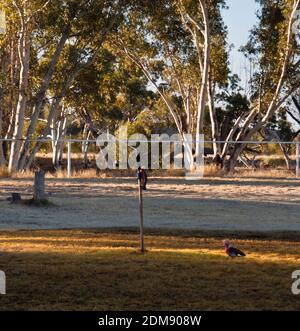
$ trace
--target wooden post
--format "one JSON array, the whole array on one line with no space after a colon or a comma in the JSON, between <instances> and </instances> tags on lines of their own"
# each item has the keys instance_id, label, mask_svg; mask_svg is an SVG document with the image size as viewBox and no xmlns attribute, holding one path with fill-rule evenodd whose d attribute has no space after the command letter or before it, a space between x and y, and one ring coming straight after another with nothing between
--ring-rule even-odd
<instances>
[{"instance_id":1,"label":"wooden post","mask_svg":"<svg viewBox=\"0 0 300 331\"><path fill-rule=\"evenodd\" d=\"M138 182L139 198L139 203L140 221L140 244L141 252L143 253L145 252L144 239L144 227L143 210L143 195L142 190L143 192L141 185L141 180L142 179L138 178Z\"/></svg>"},{"instance_id":2,"label":"wooden post","mask_svg":"<svg viewBox=\"0 0 300 331\"><path fill-rule=\"evenodd\" d=\"M36 173L35 171L34 189L34 195L33 197L34 201L40 201L45 200L45 175L43 171L37 171Z\"/></svg>"},{"instance_id":3,"label":"wooden post","mask_svg":"<svg viewBox=\"0 0 300 331\"><path fill-rule=\"evenodd\" d=\"M300 142L298 141L297 140L296 147L296 177L299 178L299 170L300 162L299 158L300 148Z\"/></svg>"},{"instance_id":4,"label":"wooden post","mask_svg":"<svg viewBox=\"0 0 300 331\"><path fill-rule=\"evenodd\" d=\"M71 176L71 141L68 141L68 149L67 164L67 175L69 179Z\"/></svg>"}]
</instances>

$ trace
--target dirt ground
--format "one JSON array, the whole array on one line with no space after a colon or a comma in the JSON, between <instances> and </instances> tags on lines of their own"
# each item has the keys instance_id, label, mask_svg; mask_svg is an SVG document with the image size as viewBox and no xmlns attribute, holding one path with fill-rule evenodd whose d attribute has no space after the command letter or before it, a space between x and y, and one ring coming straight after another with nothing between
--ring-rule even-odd
<instances>
[{"instance_id":1,"label":"dirt ground","mask_svg":"<svg viewBox=\"0 0 300 331\"><path fill-rule=\"evenodd\" d=\"M188 229L232 231L300 231L300 181L295 179L226 178L220 179L215 178L203 179L196 182L178 178L150 178L148 188L144 194L145 216L145 226L149 228ZM127 228L138 227L139 221L137 187L135 178L63 179L46 179L46 189L53 206L45 207L34 207L21 204L13 205L6 199L14 192L20 192L24 199L32 197L32 179L0 179L0 229L51 229L74 228Z\"/></svg>"}]
</instances>

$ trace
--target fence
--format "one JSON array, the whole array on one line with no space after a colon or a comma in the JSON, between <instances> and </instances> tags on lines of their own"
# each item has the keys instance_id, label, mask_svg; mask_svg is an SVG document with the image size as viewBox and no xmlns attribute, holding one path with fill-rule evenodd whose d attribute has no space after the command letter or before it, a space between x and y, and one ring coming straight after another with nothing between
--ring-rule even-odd
<instances>
[{"instance_id":1,"label":"fence","mask_svg":"<svg viewBox=\"0 0 300 331\"><path fill-rule=\"evenodd\" d=\"M54 142L61 142L67 150L66 156L67 166L67 176L71 178L72 170L72 145L76 143L89 145L92 144L98 145L100 143L104 144L107 143L127 143L130 141L130 144L148 143L166 143L170 144L170 140L151 141L147 140L124 140L119 139L111 140L106 140L90 139L86 140L82 139L59 139ZM214 143L225 145L223 144L234 145L238 144L249 145L258 145L262 146L265 145L294 146L295 150L294 154L295 160L295 174L298 179L300 176L300 141L218 141L202 140L197 141L203 143L203 146L212 145ZM30 139L29 142L53 143L53 139L47 138L49 139ZM5 139L1 138L0 142L10 142L17 141L14 139ZM182 143L182 141L171 141L171 143ZM196 141L194 140L189 143L196 143ZM245 160L241 159L240 160L243 164ZM24 142L25 139L18 140ZM130 147L133 149L139 149L138 148Z\"/></svg>"}]
</instances>

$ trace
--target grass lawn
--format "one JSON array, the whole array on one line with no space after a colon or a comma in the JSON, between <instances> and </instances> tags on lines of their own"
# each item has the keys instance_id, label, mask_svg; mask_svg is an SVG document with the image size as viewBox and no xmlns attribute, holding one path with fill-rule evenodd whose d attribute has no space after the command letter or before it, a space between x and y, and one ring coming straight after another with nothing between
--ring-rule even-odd
<instances>
[{"instance_id":1,"label":"grass lawn","mask_svg":"<svg viewBox=\"0 0 300 331\"><path fill-rule=\"evenodd\" d=\"M297 234L277 234L266 236L258 236L247 234L237 236L233 234L190 232L192 233L148 231L145 240L148 251L144 254L138 253L138 234L133 231L89 230L59 230L55 231L0 231L0 269L6 273L7 283L7 294L0 296L0 310L221 310L300 310L300 296L296 296L291 293L292 280L291 275L294 270L300 269L300 240ZM222 240L225 236L233 239L234 244L247 253L247 258L231 259L223 254Z\"/></svg>"}]
</instances>

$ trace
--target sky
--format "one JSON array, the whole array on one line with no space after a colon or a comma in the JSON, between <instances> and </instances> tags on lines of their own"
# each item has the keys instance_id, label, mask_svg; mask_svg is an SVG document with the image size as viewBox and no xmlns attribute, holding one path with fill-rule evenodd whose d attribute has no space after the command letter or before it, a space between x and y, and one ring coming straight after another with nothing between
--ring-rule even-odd
<instances>
[{"instance_id":1,"label":"sky","mask_svg":"<svg viewBox=\"0 0 300 331\"><path fill-rule=\"evenodd\" d=\"M230 60L231 68L232 72L239 75L243 82L245 81L246 73L245 67L247 67L247 63L242 54L237 50L247 42L249 34L249 31L255 24L257 20L256 16L256 12L259 8L258 4L253 0L227 0L227 5L230 9L224 10L223 15L224 21L228 28L228 43L235 46L230 55Z\"/></svg>"}]
</instances>

